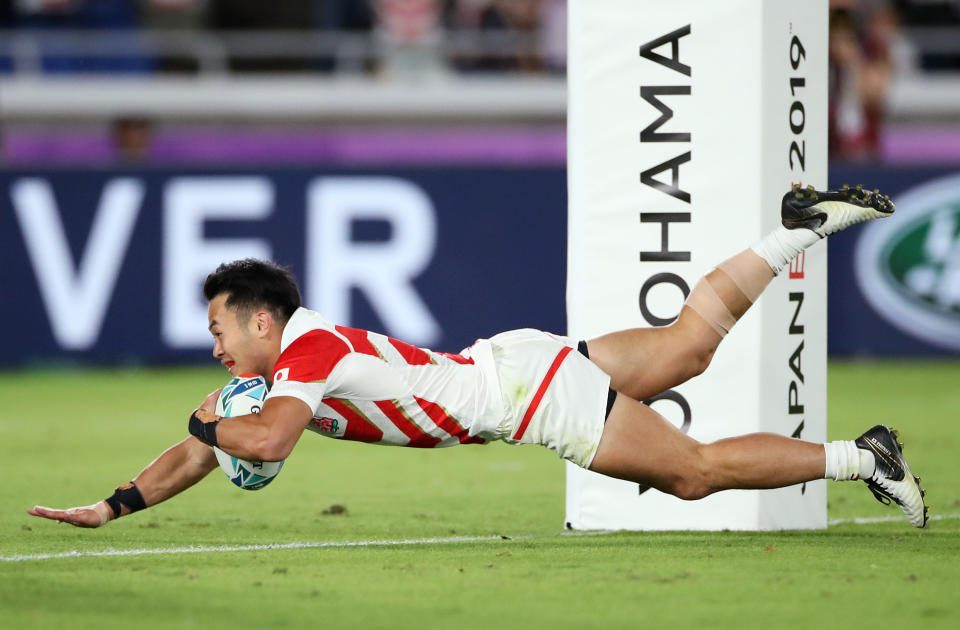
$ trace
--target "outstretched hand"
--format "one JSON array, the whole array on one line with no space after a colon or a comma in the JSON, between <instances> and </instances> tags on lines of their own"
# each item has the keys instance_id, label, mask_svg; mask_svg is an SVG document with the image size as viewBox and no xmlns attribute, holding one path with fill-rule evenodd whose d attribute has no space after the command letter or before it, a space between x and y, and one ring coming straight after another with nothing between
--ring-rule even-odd
<instances>
[{"instance_id":1,"label":"outstretched hand","mask_svg":"<svg viewBox=\"0 0 960 630\"><path fill-rule=\"evenodd\" d=\"M66 523L79 527L90 528L100 527L110 521L113 514L111 509L103 500L93 505L69 508L65 510L36 506L27 512L32 515Z\"/></svg>"}]
</instances>

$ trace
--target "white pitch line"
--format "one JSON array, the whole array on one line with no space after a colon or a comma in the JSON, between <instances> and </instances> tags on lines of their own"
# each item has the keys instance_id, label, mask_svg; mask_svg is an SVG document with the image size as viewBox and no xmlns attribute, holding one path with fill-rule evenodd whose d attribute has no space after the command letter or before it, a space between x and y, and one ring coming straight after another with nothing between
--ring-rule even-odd
<instances>
[{"instance_id":1,"label":"white pitch line","mask_svg":"<svg viewBox=\"0 0 960 630\"><path fill-rule=\"evenodd\" d=\"M833 519L828 521L828 526L847 524L869 524L900 521L905 520L905 515L901 515L880 517L857 517L850 519ZM944 514L942 515L935 515L928 518L928 521L934 521L946 519L955 519L960 518L960 514Z\"/></svg>"},{"instance_id":2,"label":"white pitch line","mask_svg":"<svg viewBox=\"0 0 960 630\"><path fill-rule=\"evenodd\" d=\"M385 540L311 542L300 542L258 545L189 546L185 547L122 550L110 549L99 551L74 551L46 554L30 554L6 556L0 556L0 561L11 562L86 557L108 557L200 553L300 549L368 547L379 546L405 546L425 544L444 544L448 543L541 538L546 537L563 537L592 536L616 533L616 531L602 531L563 532L547 534L495 535L488 536Z\"/></svg>"},{"instance_id":3,"label":"white pitch line","mask_svg":"<svg viewBox=\"0 0 960 630\"><path fill-rule=\"evenodd\" d=\"M74 551L46 554L22 554L7 556L0 556L0 562L16 562L72 558L186 554L198 553L237 552L299 549L370 547L381 546L407 546L427 544L445 544L463 542L480 542L502 540L515 540L556 537L597 536L618 533L625 530L596 530L592 531L566 531L557 533L512 535L468 536L434 538L386 540L302 542L255 545L190 546L184 547L121 550L111 549L99 551ZM850 519L835 519L828 521L828 526L848 524L869 524L901 521L905 518L901 515L881 517L858 517ZM930 516L930 521L960 518L960 513Z\"/></svg>"}]
</instances>

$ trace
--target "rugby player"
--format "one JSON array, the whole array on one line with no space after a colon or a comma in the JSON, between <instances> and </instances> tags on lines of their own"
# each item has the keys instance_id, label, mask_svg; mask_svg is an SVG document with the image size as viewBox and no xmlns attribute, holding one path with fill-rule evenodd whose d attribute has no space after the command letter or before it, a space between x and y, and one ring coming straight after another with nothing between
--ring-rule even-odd
<instances>
[{"instance_id":1,"label":"rugby player","mask_svg":"<svg viewBox=\"0 0 960 630\"><path fill-rule=\"evenodd\" d=\"M95 527L167 499L195 484L218 465L211 446L248 461L283 461L306 429L340 439L425 448L495 441L542 444L580 466L602 474L643 484L689 501L723 490L777 488L821 478L864 481L879 501L899 504L912 525L923 528L928 518L921 487L905 461L896 433L883 425L875 426L856 439L819 444L770 433L755 433L704 444L689 437L642 402L705 371L720 342L771 281L801 250L849 225L890 215L895 207L886 196L858 188L829 191L795 188L784 196L781 207L782 225L752 246L718 265L695 285L675 322L666 327L630 329L583 341L530 329L505 332L452 355L419 348L381 334L336 325L303 306L291 272L273 263L250 259L223 264L207 277L204 287L214 354L232 375L262 374L272 385L260 413L222 419L214 413L218 392L214 392L189 416L189 437L163 453L130 482L99 503L63 510L35 507L28 513L84 527Z\"/></svg>"}]
</instances>

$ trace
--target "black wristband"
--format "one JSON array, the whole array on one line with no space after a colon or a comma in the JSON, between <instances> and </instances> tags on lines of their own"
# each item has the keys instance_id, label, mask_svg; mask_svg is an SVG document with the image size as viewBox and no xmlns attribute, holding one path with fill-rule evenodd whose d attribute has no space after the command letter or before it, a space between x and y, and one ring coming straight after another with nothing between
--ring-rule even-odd
<instances>
[{"instance_id":1,"label":"black wristband","mask_svg":"<svg viewBox=\"0 0 960 630\"><path fill-rule=\"evenodd\" d=\"M189 433L210 446L218 446L216 431L219 420L208 422L203 422L198 416L195 410L190 417L188 427Z\"/></svg>"},{"instance_id":2,"label":"black wristband","mask_svg":"<svg viewBox=\"0 0 960 630\"><path fill-rule=\"evenodd\" d=\"M114 518L118 518L121 514L122 506L126 506L131 513L144 509L147 507L140 491L133 481L117 487L113 495L105 499L105 501L113 511Z\"/></svg>"}]
</instances>

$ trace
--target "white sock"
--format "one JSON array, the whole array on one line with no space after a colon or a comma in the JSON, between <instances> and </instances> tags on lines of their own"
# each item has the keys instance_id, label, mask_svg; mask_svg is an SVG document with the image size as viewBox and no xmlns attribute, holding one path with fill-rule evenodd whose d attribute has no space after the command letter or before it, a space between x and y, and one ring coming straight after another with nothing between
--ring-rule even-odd
<instances>
[{"instance_id":1,"label":"white sock","mask_svg":"<svg viewBox=\"0 0 960 630\"><path fill-rule=\"evenodd\" d=\"M820 236L811 230L805 228L787 229L781 225L762 239L751 246L752 250L767 262L775 274L779 274L784 267L803 250L820 240Z\"/></svg>"},{"instance_id":2,"label":"white sock","mask_svg":"<svg viewBox=\"0 0 960 630\"><path fill-rule=\"evenodd\" d=\"M853 441L834 441L824 444L825 456L826 461L824 478L840 481L845 480L870 479L875 471L875 459L873 453L868 450L859 449Z\"/></svg>"},{"instance_id":3,"label":"white sock","mask_svg":"<svg viewBox=\"0 0 960 630\"><path fill-rule=\"evenodd\" d=\"M874 453L871 451L863 449L858 449L860 460L860 479L870 479L876 473L876 463Z\"/></svg>"}]
</instances>

